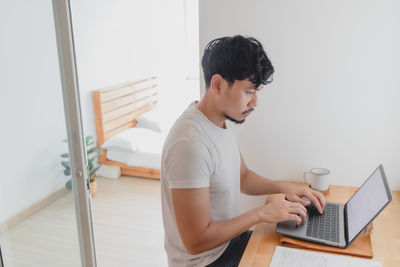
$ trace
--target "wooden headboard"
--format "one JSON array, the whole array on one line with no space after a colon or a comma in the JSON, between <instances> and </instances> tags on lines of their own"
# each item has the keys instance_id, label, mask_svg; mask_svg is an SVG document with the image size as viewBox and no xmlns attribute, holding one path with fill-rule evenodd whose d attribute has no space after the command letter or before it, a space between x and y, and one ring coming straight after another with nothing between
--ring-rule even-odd
<instances>
[{"instance_id":1,"label":"wooden headboard","mask_svg":"<svg viewBox=\"0 0 400 267\"><path fill-rule=\"evenodd\" d=\"M155 76L138 81L125 83L99 90L93 92L93 96L97 134L97 143L100 148L106 140L122 131L136 126L136 118L144 113L149 111L155 107L158 101L157 79Z\"/></svg>"},{"instance_id":2,"label":"wooden headboard","mask_svg":"<svg viewBox=\"0 0 400 267\"><path fill-rule=\"evenodd\" d=\"M101 147L106 140L115 135L129 128L135 127L137 122L136 118L154 108L158 102L157 77L151 77L138 81L125 83L95 91L93 92L93 96L98 147ZM103 152L99 159L99 163L117 166L121 167L121 174L124 175L160 179L160 170L133 166L129 166L124 163L108 160L106 157L106 150L103 148Z\"/></svg>"}]
</instances>

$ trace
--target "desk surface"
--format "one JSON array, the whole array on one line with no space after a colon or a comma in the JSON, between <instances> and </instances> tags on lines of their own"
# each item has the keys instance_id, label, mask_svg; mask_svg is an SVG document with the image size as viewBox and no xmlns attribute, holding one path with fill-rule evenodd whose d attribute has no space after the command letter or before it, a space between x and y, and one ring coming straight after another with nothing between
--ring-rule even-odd
<instances>
[{"instance_id":1,"label":"desk surface","mask_svg":"<svg viewBox=\"0 0 400 267\"><path fill-rule=\"evenodd\" d=\"M372 246L374 255L373 260L381 261L384 267L400 266L400 191L392 191L393 197L392 201L373 222L373 228L371 236ZM268 266L272 258L276 245L279 245L279 241L280 235L275 233L276 224L269 224L263 223L255 226L254 230L241 260L239 267L251 267ZM325 196L328 201L344 203L350 198L357 188L341 186L330 186L330 190ZM282 195L272 195L267 198L282 197Z\"/></svg>"}]
</instances>

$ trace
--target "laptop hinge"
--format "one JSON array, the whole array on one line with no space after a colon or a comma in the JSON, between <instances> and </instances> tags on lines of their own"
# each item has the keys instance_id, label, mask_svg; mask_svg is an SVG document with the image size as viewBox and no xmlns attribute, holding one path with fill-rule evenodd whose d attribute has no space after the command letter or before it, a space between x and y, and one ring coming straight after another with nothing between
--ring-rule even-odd
<instances>
[{"instance_id":1,"label":"laptop hinge","mask_svg":"<svg viewBox=\"0 0 400 267\"><path fill-rule=\"evenodd\" d=\"M348 225L347 210L347 202L344 206L344 227L345 239L346 245L347 245L349 241L348 238Z\"/></svg>"},{"instance_id":2,"label":"laptop hinge","mask_svg":"<svg viewBox=\"0 0 400 267\"><path fill-rule=\"evenodd\" d=\"M2 255L1 250L1 246L0 249L0 267L4 267L4 264Z\"/></svg>"}]
</instances>

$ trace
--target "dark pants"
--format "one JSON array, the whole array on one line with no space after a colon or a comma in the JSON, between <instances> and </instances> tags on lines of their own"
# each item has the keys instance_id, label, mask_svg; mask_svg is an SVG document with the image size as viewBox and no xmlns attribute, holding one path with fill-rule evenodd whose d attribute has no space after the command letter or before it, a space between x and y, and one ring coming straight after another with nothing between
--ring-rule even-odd
<instances>
[{"instance_id":1,"label":"dark pants","mask_svg":"<svg viewBox=\"0 0 400 267\"><path fill-rule=\"evenodd\" d=\"M221 256L215 261L212 263L206 266L207 267L234 267L238 266L243 254L252 233L252 232L253 231L249 230L231 240L228 246Z\"/></svg>"}]
</instances>

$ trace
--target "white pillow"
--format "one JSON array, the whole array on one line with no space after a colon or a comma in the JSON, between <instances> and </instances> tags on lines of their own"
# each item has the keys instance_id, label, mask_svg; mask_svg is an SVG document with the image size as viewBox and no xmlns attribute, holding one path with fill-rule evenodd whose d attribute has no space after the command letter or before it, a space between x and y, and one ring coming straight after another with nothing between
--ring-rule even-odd
<instances>
[{"instance_id":1,"label":"white pillow","mask_svg":"<svg viewBox=\"0 0 400 267\"><path fill-rule=\"evenodd\" d=\"M141 116L137 118L136 117L137 122L136 127L139 128L144 128L152 130L156 132L157 132L161 133L162 131L158 122L152 120L146 117L145 114Z\"/></svg>"},{"instance_id":2,"label":"white pillow","mask_svg":"<svg viewBox=\"0 0 400 267\"><path fill-rule=\"evenodd\" d=\"M141 151L159 153L161 152L163 143L165 139L165 136L152 130L141 128L134 127L126 130L112 137L105 142L102 147L106 149L110 149L119 148L132 151Z\"/></svg>"},{"instance_id":3,"label":"white pillow","mask_svg":"<svg viewBox=\"0 0 400 267\"><path fill-rule=\"evenodd\" d=\"M150 129L157 132L169 132L170 129L173 123L176 119L175 116L171 116L168 112L164 110L159 107L156 107L156 108L150 111L145 113L139 117L137 118L136 118L138 122L137 127L146 128ZM140 126L140 121L142 118L142 126ZM146 122L150 121L151 126Z\"/></svg>"}]
</instances>

